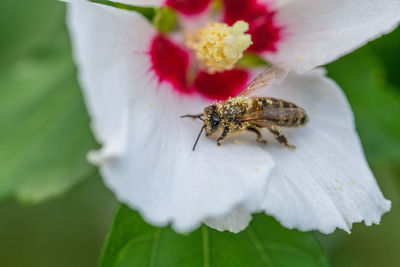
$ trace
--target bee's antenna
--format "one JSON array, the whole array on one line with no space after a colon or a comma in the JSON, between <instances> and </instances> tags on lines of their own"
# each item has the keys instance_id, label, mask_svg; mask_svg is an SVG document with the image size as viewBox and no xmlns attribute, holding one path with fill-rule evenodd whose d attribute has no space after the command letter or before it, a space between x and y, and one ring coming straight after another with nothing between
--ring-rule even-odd
<instances>
[{"instance_id":1,"label":"bee's antenna","mask_svg":"<svg viewBox=\"0 0 400 267\"><path fill-rule=\"evenodd\" d=\"M203 114L193 115L187 114L189 115L183 115L179 117L182 118L189 118L187 117L191 118L196 119L196 118L202 120L200 121L204 121L203 117L202 119Z\"/></svg>"},{"instance_id":2,"label":"bee's antenna","mask_svg":"<svg viewBox=\"0 0 400 267\"><path fill-rule=\"evenodd\" d=\"M200 131L196 140L193 147L193 151L194 151L196 146L203 131L206 126L207 125L203 125L203 126Z\"/></svg>"}]
</instances>

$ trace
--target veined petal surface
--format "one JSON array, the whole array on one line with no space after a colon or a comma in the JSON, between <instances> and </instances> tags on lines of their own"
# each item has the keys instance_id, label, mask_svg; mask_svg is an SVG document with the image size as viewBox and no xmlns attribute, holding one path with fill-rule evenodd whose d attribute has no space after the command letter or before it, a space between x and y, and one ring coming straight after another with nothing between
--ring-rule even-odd
<instances>
[{"instance_id":1,"label":"veined petal surface","mask_svg":"<svg viewBox=\"0 0 400 267\"><path fill-rule=\"evenodd\" d=\"M152 26L137 13L86 3L77 3L70 6L69 23L82 85L93 123L93 129L102 146L101 150L93 153L91 159L98 164L105 182L116 195L119 200L140 211L147 221L157 225L171 223L175 230L183 232L192 230L204 220L218 229L239 231L246 226L253 211L262 210L278 219L286 227L330 233L337 227L349 231L353 222L365 221L367 225L379 222L382 215L390 209L390 201L384 199L367 164L355 129L351 110L341 90L319 70L302 75L291 73L283 84L266 90L266 94L292 101L306 109L312 121L302 129L284 129L292 144L298 146L294 152L271 141L264 149L244 134L238 137L239 142L226 141L221 148L217 147L214 140L202 137L195 152L190 150L201 126L201 121L182 120L179 115L200 113L208 102L199 96L180 94L168 83L160 82L152 67L149 49L156 33Z\"/></svg>"},{"instance_id":2,"label":"veined petal surface","mask_svg":"<svg viewBox=\"0 0 400 267\"><path fill-rule=\"evenodd\" d=\"M274 157L276 165L269 177L263 196L254 195L252 201L248 200L247 203L260 203L258 209L253 206L237 206L228 214L205 220L206 224L221 231L226 230L237 232L245 228L251 219L251 213L262 211L273 216L285 227L294 228L305 231L317 230L323 233L332 233L337 227L349 232L353 223L364 221L368 225L379 222L382 215L390 210L391 203L384 198L364 157L361 145L354 127L353 115L345 97L340 89L333 81L326 77L323 69L317 69L304 74L290 73L285 81L281 84L262 91L266 95L292 101L305 109L310 117L310 122L302 128L294 129L287 128L283 129L291 144L296 146L295 150L286 149L280 145L264 131L264 135L271 141L264 149ZM243 146L247 145L246 138L240 139Z\"/></svg>"},{"instance_id":3,"label":"veined petal surface","mask_svg":"<svg viewBox=\"0 0 400 267\"><path fill-rule=\"evenodd\" d=\"M92 127L97 139L104 146L99 153L106 153L108 157L121 154L125 148L128 129L129 104L138 92L132 89L131 85L137 83L140 78L147 73L150 66L146 53L152 38L156 33L152 26L138 13L121 10L91 3L77 2L69 5L68 22L71 37L75 47L74 51L75 59L79 68L79 76L87 104L92 120ZM131 64L133 58L136 64Z\"/></svg>"},{"instance_id":4,"label":"veined petal surface","mask_svg":"<svg viewBox=\"0 0 400 267\"><path fill-rule=\"evenodd\" d=\"M272 155L277 165L272 172L267 184L264 199L260 207L268 214L272 215L285 226L289 228L296 228L304 231L313 230L318 230L324 233L331 233L337 227L350 232L352 223L364 221L368 225L379 222L382 215L390 210L391 203L384 198L366 161L354 124L353 115L345 97L340 88L331 80L325 77L323 69L317 69L306 74L290 74L283 84L273 87L269 91L270 95L292 101L305 109L309 113L310 121L304 128L285 131L291 144L297 147L293 152L271 142L265 149Z\"/></svg>"},{"instance_id":5,"label":"veined petal surface","mask_svg":"<svg viewBox=\"0 0 400 267\"><path fill-rule=\"evenodd\" d=\"M180 232L190 231L196 227L206 218L226 214L235 206L243 204L255 194L259 195L266 182L274 163L270 155L258 146L240 146L228 142L221 147L216 146L215 140L202 137L195 151L192 151L192 146L202 125L200 121L178 118L185 113L200 113L208 102L199 96L178 94L169 83L160 83L151 68L150 56L147 52L151 41L155 33L150 24L136 13L90 4L71 4L69 12L69 23L82 85L94 125L94 132L104 147L92 157L99 166L105 182L116 195L119 200L140 211L146 220L157 225L164 225L171 222L174 229ZM111 146L113 152L118 149L118 153L109 153L106 146Z\"/></svg>"},{"instance_id":6,"label":"veined petal surface","mask_svg":"<svg viewBox=\"0 0 400 267\"><path fill-rule=\"evenodd\" d=\"M225 215L214 217L208 218L203 222L210 227L216 229L220 231L228 231L236 233L243 231L249 224L252 219L252 212L241 206L236 206L232 211Z\"/></svg>"},{"instance_id":7,"label":"veined petal surface","mask_svg":"<svg viewBox=\"0 0 400 267\"><path fill-rule=\"evenodd\" d=\"M280 1L276 4L276 17L277 23L283 30L281 38L277 45L278 47L276 52L266 54L267 59L275 63L282 63L291 64L293 68L300 72L304 72L321 65L326 64L356 49L370 41L382 35L391 31L399 24L400 18L400 1L395 0L294 0ZM267 4L274 4L274 1L268 0L261 0Z\"/></svg>"}]
</instances>

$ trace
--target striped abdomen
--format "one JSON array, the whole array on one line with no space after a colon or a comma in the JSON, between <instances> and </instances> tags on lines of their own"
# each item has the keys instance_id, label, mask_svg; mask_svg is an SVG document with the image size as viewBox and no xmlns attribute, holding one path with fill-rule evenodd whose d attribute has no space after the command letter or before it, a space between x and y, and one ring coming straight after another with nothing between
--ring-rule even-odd
<instances>
[{"instance_id":1,"label":"striped abdomen","mask_svg":"<svg viewBox=\"0 0 400 267\"><path fill-rule=\"evenodd\" d=\"M280 99L272 98L268 97L262 98L260 97L255 99L262 105L262 111L259 111L263 118L279 126L286 127L300 127L304 125L308 121L308 117L304 109L290 102Z\"/></svg>"}]
</instances>

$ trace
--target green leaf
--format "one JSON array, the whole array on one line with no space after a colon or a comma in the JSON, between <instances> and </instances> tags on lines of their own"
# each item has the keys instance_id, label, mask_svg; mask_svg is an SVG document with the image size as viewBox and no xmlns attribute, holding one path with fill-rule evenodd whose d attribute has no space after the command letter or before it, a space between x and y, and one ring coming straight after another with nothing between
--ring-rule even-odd
<instances>
[{"instance_id":1,"label":"green leaf","mask_svg":"<svg viewBox=\"0 0 400 267\"><path fill-rule=\"evenodd\" d=\"M43 44L27 56L6 67L0 67L0 199L7 199L14 196L19 200L28 203L37 203L47 198L56 196L64 192L89 175L95 169L86 161L86 153L96 146L89 127L89 121L76 78L76 71L72 60L67 32L65 28L51 36L51 40Z\"/></svg>"},{"instance_id":2,"label":"green leaf","mask_svg":"<svg viewBox=\"0 0 400 267\"><path fill-rule=\"evenodd\" d=\"M100 264L101 267L119 266L189 266L193 267L198 266L298 266L329 266L322 250L313 233L306 233L284 228L271 218L263 214L255 215L249 227L244 231L238 234L217 231L204 226L187 235L181 235L176 233L168 227L164 228L155 228L145 223L137 213L122 205L118 210L111 228L102 256Z\"/></svg>"},{"instance_id":3,"label":"green leaf","mask_svg":"<svg viewBox=\"0 0 400 267\"><path fill-rule=\"evenodd\" d=\"M386 69L388 81L394 85L400 90L400 77L399 73L400 67L399 53L400 41L400 27L389 34L384 36L373 42L369 46L377 55L381 57Z\"/></svg>"},{"instance_id":4,"label":"green leaf","mask_svg":"<svg viewBox=\"0 0 400 267\"><path fill-rule=\"evenodd\" d=\"M328 66L328 73L341 87L347 96L355 114L356 125L366 152L367 157L371 163L376 164L387 162L398 163L400 160L400 89L394 87L387 82L387 73L381 60L371 48L365 47L333 63Z\"/></svg>"},{"instance_id":5,"label":"green leaf","mask_svg":"<svg viewBox=\"0 0 400 267\"><path fill-rule=\"evenodd\" d=\"M0 66L6 66L19 58L21 58L34 48L39 46L56 30L62 27L64 19L64 4L58 1L50 0L34 0L36 1L21 0L17 1L13 0L0 0L0 34L1 38L0 47Z\"/></svg>"}]
</instances>

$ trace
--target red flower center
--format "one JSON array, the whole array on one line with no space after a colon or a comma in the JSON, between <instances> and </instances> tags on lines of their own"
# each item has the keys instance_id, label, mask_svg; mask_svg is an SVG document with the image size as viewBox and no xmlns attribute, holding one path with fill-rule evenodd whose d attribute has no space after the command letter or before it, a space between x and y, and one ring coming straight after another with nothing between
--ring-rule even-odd
<instances>
[{"instance_id":1,"label":"red flower center","mask_svg":"<svg viewBox=\"0 0 400 267\"><path fill-rule=\"evenodd\" d=\"M199 13L200 13L206 9L209 5L211 1L212 0L167 0L165 5L167 5L182 13L186 15L193 15Z\"/></svg>"},{"instance_id":2,"label":"red flower center","mask_svg":"<svg viewBox=\"0 0 400 267\"><path fill-rule=\"evenodd\" d=\"M197 76L194 85L197 91L201 94L211 99L216 100L224 100L230 97L236 96L246 85L248 81L249 75L247 71L236 69L225 71L220 73L210 74L204 72L200 72Z\"/></svg>"},{"instance_id":3,"label":"red flower center","mask_svg":"<svg viewBox=\"0 0 400 267\"><path fill-rule=\"evenodd\" d=\"M153 40L150 50L150 54L152 63L152 69L157 75L160 82L166 81L172 84L174 89L181 93L189 93L196 91L202 95L213 100L222 100L226 99L230 96L234 96L238 94L240 90L244 87L248 80L248 72L241 70L236 70L226 71L222 73L210 74L203 72L199 72L196 77L193 84L189 84L188 80L189 56L186 51L163 36L157 35Z\"/></svg>"},{"instance_id":4,"label":"red flower center","mask_svg":"<svg viewBox=\"0 0 400 267\"><path fill-rule=\"evenodd\" d=\"M224 0L224 20L227 24L232 25L239 20L243 20L249 23L249 32L252 37L253 45L247 50L257 52L262 52L269 51L273 52L277 49L276 45L281 37L281 28L277 26L274 18L275 12L270 10L265 4L261 4L256 0Z\"/></svg>"},{"instance_id":5,"label":"red flower center","mask_svg":"<svg viewBox=\"0 0 400 267\"><path fill-rule=\"evenodd\" d=\"M156 73L160 82L169 82L177 92L186 94L196 92L213 100L224 100L230 97L236 96L248 82L249 75L247 71L236 69L214 74L209 74L205 72L196 73L194 78L190 83L188 78L189 74L190 58L188 51L174 43L166 37L158 34L153 40L149 53L151 57L153 71ZM280 38L280 28L275 25L274 18L275 13L266 6L258 3L257 0L223 0L224 6L224 20L227 24L232 25L239 20L243 20L249 23L249 32L252 36L253 45L248 49L255 52L276 51L277 47L276 45ZM212 0L166 0L166 4L185 14L194 14L205 10Z\"/></svg>"},{"instance_id":6,"label":"red flower center","mask_svg":"<svg viewBox=\"0 0 400 267\"><path fill-rule=\"evenodd\" d=\"M187 72L189 64L189 58L188 53L177 45L173 43L162 35L158 35L153 39L150 51L150 53L153 69L158 76L160 82L165 81L169 82L180 92L186 93L190 92L190 90L187 81Z\"/></svg>"}]
</instances>

